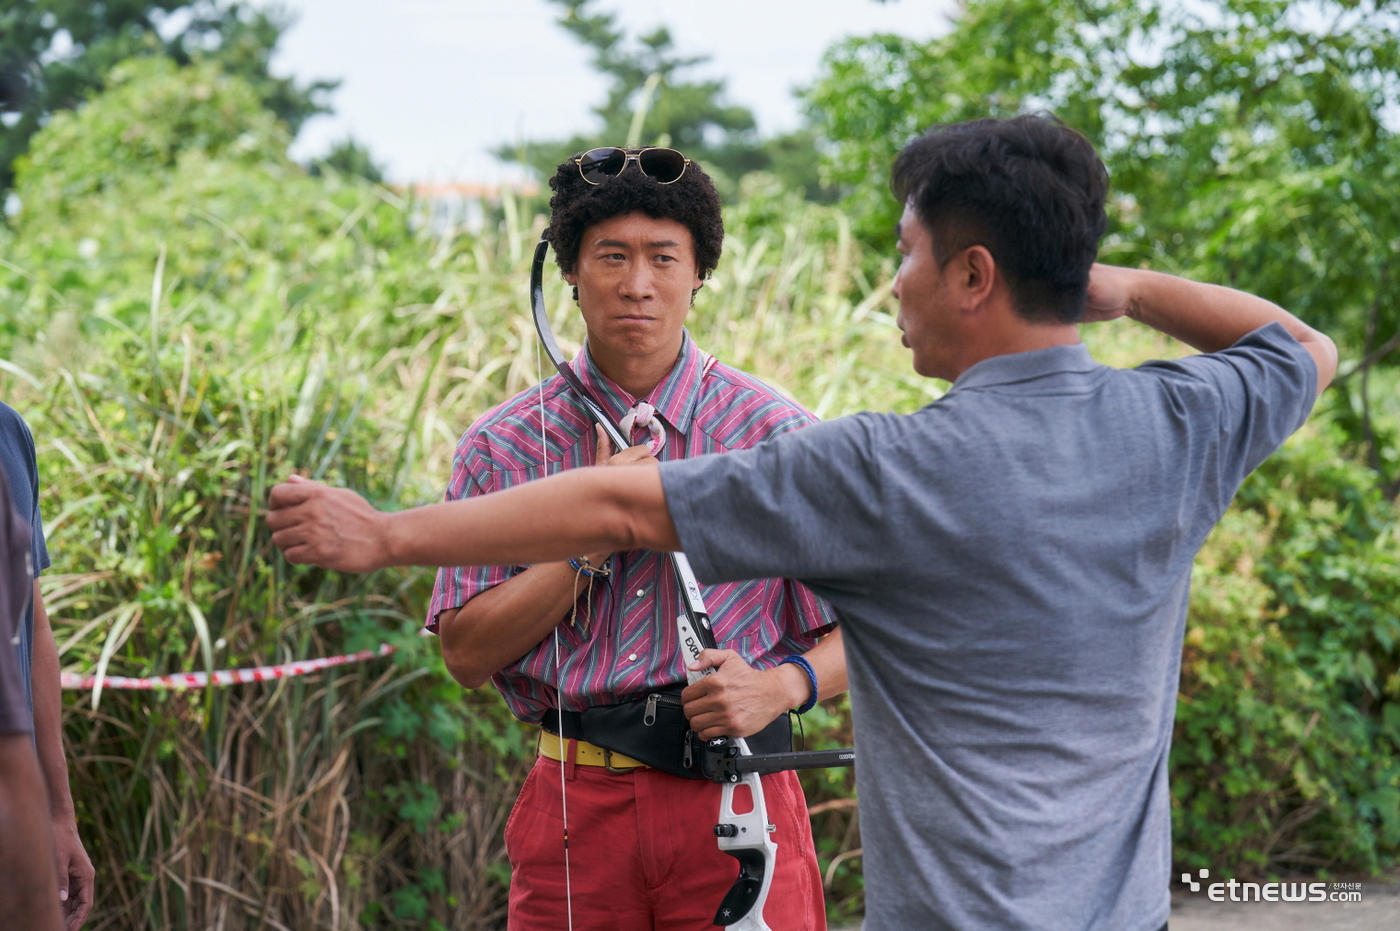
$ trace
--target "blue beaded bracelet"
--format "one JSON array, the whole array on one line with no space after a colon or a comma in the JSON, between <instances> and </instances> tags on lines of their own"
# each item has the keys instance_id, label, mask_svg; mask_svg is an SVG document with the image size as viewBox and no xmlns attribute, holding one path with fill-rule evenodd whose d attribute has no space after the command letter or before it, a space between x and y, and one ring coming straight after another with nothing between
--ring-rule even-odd
<instances>
[{"instance_id":1,"label":"blue beaded bracelet","mask_svg":"<svg viewBox=\"0 0 1400 931\"><path fill-rule=\"evenodd\" d=\"M586 557L580 558L570 558L569 563L576 571L590 578L610 576L611 570L609 564L611 557L610 555L601 566L593 566Z\"/></svg>"},{"instance_id":2,"label":"blue beaded bracelet","mask_svg":"<svg viewBox=\"0 0 1400 931\"><path fill-rule=\"evenodd\" d=\"M783 659L779 665L790 663L799 666L805 673L810 683L810 696L806 702L794 710L799 715L807 713L814 707L818 699L818 689L816 675L810 663L802 655L794 655Z\"/></svg>"}]
</instances>

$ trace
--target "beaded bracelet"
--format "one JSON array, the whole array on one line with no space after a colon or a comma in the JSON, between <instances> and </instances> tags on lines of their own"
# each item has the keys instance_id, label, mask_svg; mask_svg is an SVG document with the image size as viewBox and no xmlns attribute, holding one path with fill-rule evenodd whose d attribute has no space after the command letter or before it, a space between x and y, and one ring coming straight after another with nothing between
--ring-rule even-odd
<instances>
[{"instance_id":1,"label":"beaded bracelet","mask_svg":"<svg viewBox=\"0 0 1400 931\"><path fill-rule=\"evenodd\" d=\"M810 663L802 655L793 655L782 660L779 665L790 663L799 666L805 673L809 681L811 694L807 701L797 708L793 709L799 715L805 714L814 707L818 699L818 690L816 674Z\"/></svg>"},{"instance_id":2,"label":"beaded bracelet","mask_svg":"<svg viewBox=\"0 0 1400 931\"><path fill-rule=\"evenodd\" d=\"M576 558L570 558L569 563L576 571L590 578L610 576L611 572L609 566L611 555L607 558L602 566L593 566L587 556Z\"/></svg>"}]
</instances>

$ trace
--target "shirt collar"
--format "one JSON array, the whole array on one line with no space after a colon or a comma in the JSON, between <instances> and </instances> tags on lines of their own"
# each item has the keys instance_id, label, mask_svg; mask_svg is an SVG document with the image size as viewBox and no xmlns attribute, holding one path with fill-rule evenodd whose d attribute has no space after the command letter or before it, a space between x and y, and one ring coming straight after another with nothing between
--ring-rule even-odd
<instances>
[{"instance_id":1,"label":"shirt collar","mask_svg":"<svg viewBox=\"0 0 1400 931\"><path fill-rule=\"evenodd\" d=\"M670 372L645 398L635 398L601 372L592 358L586 343L569 366L579 379L614 422L618 422L637 401L646 401L682 435L689 429L700 395L702 377L708 356L696 347L685 328L680 353Z\"/></svg>"},{"instance_id":2,"label":"shirt collar","mask_svg":"<svg viewBox=\"0 0 1400 931\"><path fill-rule=\"evenodd\" d=\"M978 388L1009 384L1064 374L1089 374L1104 367L1094 361L1083 342L1017 353L993 356L977 363L962 373L954 383L952 388Z\"/></svg>"}]
</instances>

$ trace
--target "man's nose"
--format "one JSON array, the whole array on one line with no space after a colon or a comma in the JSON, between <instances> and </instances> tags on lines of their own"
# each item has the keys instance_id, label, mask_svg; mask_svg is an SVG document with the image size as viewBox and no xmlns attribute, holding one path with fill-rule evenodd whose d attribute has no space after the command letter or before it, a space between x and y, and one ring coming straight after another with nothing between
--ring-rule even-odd
<instances>
[{"instance_id":1,"label":"man's nose","mask_svg":"<svg viewBox=\"0 0 1400 931\"><path fill-rule=\"evenodd\" d=\"M621 295L632 300L649 300L655 296L654 277L650 268L644 263L636 263L629 265L621 281Z\"/></svg>"}]
</instances>

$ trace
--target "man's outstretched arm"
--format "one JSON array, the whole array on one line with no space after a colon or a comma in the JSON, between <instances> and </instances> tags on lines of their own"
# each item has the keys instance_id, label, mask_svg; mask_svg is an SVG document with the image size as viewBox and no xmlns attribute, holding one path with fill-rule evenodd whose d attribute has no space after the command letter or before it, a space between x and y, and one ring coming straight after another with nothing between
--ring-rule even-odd
<instances>
[{"instance_id":1,"label":"man's outstretched arm","mask_svg":"<svg viewBox=\"0 0 1400 931\"><path fill-rule=\"evenodd\" d=\"M394 565L454 566L524 564L566 559L581 553L637 549L672 552L681 548L665 499L658 465L581 468L488 495L390 513L377 511L357 493L295 477L271 490L268 519L274 541L290 562L314 564L346 572L363 572Z\"/></svg>"}]
</instances>

